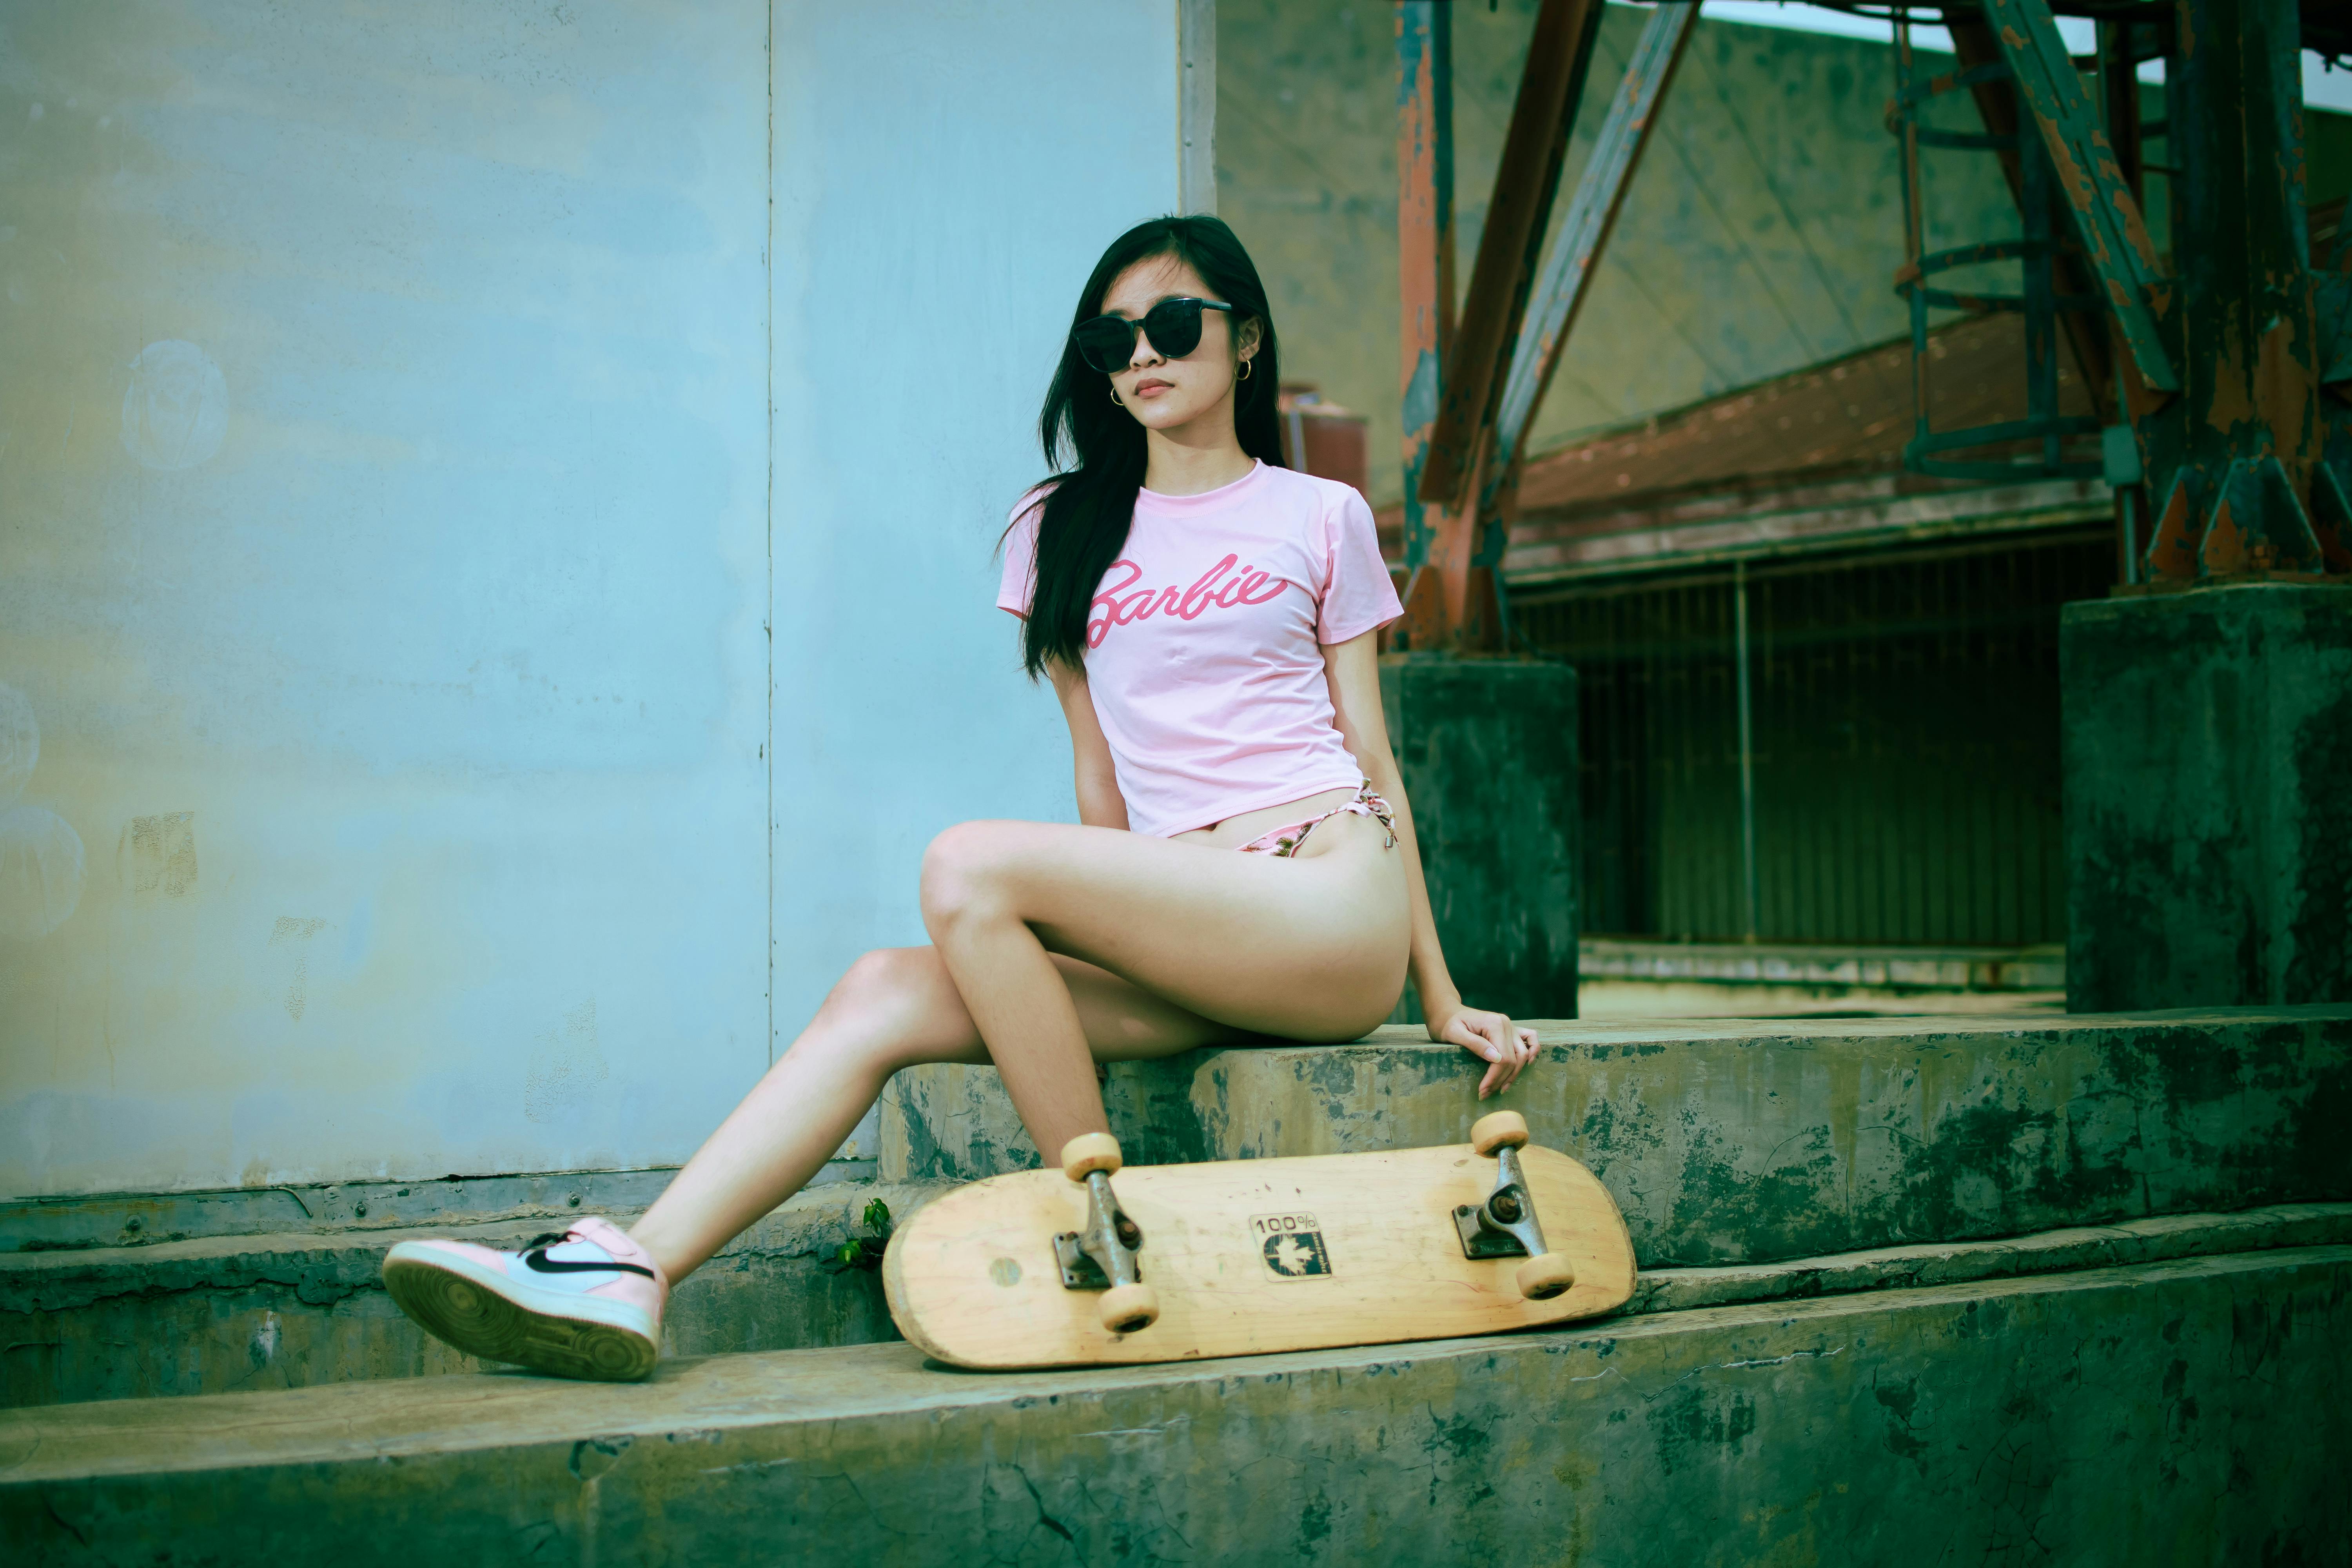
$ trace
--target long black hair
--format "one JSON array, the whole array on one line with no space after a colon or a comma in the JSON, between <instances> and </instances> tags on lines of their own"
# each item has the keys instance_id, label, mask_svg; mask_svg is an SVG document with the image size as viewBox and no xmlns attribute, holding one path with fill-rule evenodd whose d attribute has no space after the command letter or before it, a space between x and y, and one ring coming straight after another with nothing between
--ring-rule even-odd
<instances>
[{"instance_id":1,"label":"long black hair","mask_svg":"<svg viewBox=\"0 0 2352 1568\"><path fill-rule=\"evenodd\" d=\"M1101 578L1126 543L1147 462L1146 430L1127 410L1111 400L1109 377L1087 364L1067 336L1039 419L1040 441L1050 470L1038 528L1032 604L1024 632L1024 666L1034 679L1050 660L1082 668L1091 602ZM1272 466L1284 466L1277 405L1278 348L1265 291L1253 262L1230 227L1214 216L1171 216L1140 223L1112 242L1091 271L1077 301L1071 326L1100 313L1105 294L1120 274L1139 262L1168 256L1187 263L1232 312L1203 312L1211 320L1224 316L1237 350L1244 324L1255 319L1261 331L1249 376L1237 384L1234 421L1242 450Z\"/></svg>"}]
</instances>

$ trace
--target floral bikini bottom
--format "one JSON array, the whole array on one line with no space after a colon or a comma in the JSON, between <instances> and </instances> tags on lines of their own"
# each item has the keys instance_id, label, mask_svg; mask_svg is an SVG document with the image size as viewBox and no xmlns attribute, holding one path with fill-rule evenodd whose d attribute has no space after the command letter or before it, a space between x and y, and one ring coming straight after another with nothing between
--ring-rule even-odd
<instances>
[{"instance_id":1,"label":"floral bikini bottom","mask_svg":"<svg viewBox=\"0 0 2352 1568\"><path fill-rule=\"evenodd\" d=\"M1397 842L1392 806L1365 780L1353 800L1311 817L1276 828L1240 847L1241 853L1266 853L1281 858L1295 856L1313 828L1339 815L1356 815L1378 820L1387 832L1386 847L1393 847Z\"/></svg>"}]
</instances>

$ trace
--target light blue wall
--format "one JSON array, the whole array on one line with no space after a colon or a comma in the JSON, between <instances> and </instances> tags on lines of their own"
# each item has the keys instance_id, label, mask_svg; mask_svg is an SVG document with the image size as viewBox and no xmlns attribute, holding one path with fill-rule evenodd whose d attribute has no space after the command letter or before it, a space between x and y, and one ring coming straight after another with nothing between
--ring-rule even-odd
<instances>
[{"instance_id":1,"label":"light blue wall","mask_svg":"<svg viewBox=\"0 0 2352 1568\"><path fill-rule=\"evenodd\" d=\"M682 1159L771 1058L771 1020L787 1040L843 962L872 942L917 938L912 870L930 831L976 812L1053 814L1068 796L1055 715L1011 670L1010 621L989 606L992 521L1037 466L1022 444L1070 292L1112 229L1173 199L1173 0L984 8L601 0L519 5L0 0L0 1194L664 1163Z\"/></svg>"},{"instance_id":2,"label":"light blue wall","mask_svg":"<svg viewBox=\"0 0 2352 1568\"><path fill-rule=\"evenodd\" d=\"M974 816L1075 819L1066 734L1050 694L1017 674L1016 622L995 607L995 544L1012 502L1045 470L1034 431L1038 407L1080 286L1107 242L1129 225L1175 206L1175 10L1171 1L1032 0L1016 6L909 0L878 28L869 8L813 3L779 7L776 46L776 998L780 1042L790 1037L850 960L868 947L924 941L914 895L922 848L941 827Z\"/></svg>"}]
</instances>

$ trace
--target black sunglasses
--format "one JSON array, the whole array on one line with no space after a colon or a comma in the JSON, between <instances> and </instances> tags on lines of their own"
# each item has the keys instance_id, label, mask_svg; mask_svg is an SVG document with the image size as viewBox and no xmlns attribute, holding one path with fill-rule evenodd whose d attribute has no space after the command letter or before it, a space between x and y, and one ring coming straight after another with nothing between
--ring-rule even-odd
<instances>
[{"instance_id":1,"label":"black sunglasses","mask_svg":"<svg viewBox=\"0 0 2352 1568\"><path fill-rule=\"evenodd\" d=\"M1076 324L1071 337L1087 365L1107 374L1125 369L1131 362L1138 329L1141 328L1161 357L1181 360L1197 348L1202 332L1202 310L1233 310L1231 304L1189 298L1166 299L1152 307L1139 321L1108 313Z\"/></svg>"}]
</instances>

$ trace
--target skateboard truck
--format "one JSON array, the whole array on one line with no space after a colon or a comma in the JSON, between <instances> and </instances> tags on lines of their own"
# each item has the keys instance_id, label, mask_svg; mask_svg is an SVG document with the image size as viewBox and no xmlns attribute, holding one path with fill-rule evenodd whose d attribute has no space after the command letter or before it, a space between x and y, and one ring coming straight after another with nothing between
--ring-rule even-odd
<instances>
[{"instance_id":1,"label":"skateboard truck","mask_svg":"<svg viewBox=\"0 0 2352 1568\"><path fill-rule=\"evenodd\" d=\"M1530 1300L1549 1300L1569 1290L1576 1281L1573 1267L1565 1257L1549 1250L1517 1152L1530 1138L1523 1117L1508 1110L1493 1113L1475 1122L1470 1139L1476 1153L1497 1157L1496 1186L1483 1205L1461 1205L1452 1211L1466 1258L1474 1259L1521 1257L1528 1259L1516 1271L1515 1282L1522 1296Z\"/></svg>"},{"instance_id":2,"label":"skateboard truck","mask_svg":"<svg viewBox=\"0 0 2352 1568\"><path fill-rule=\"evenodd\" d=\"M1106 1291L1097 1310L1103 1328L1116 1334L1131 1333L1151 1325L1160 1314L1155 1290L1141 1282L1137 1255L1144 1244L1140 1230L1120 1207L1108 1182L1123 1163L1117 1140L1108 1133L1087 1133L1070 1141L1061 1152L1064 1173L1087 1189L1088 1211L1085 1230L1057 1234L1053 1242L1065 1289Z\"/></svg>"}]
</instances>

